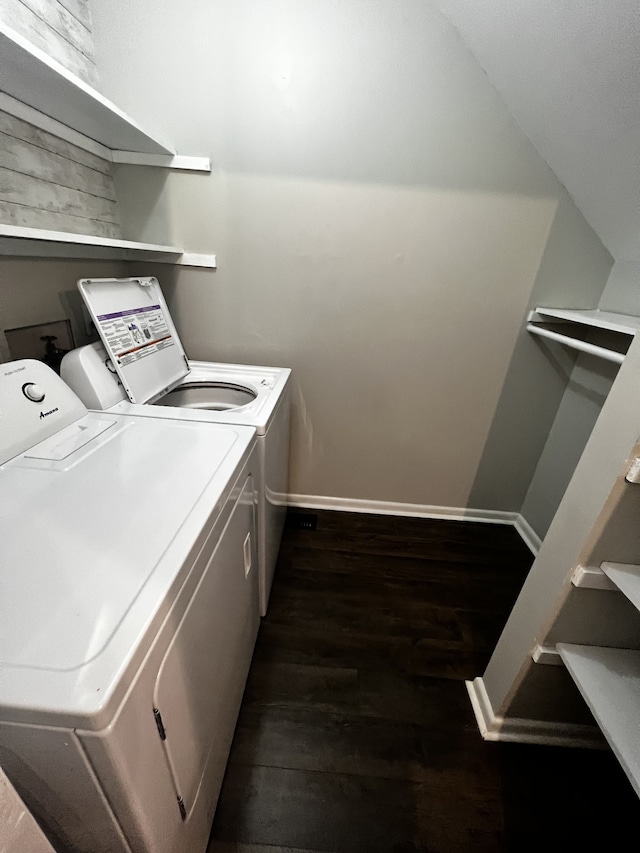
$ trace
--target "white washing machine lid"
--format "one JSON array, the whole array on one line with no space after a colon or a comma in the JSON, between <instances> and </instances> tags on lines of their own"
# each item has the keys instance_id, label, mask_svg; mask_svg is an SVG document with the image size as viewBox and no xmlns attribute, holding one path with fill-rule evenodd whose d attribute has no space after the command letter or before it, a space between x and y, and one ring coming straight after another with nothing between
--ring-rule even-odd
<instances>
[{"instance_id":1,"label":"white washing machine lid","mask_svg":"<svg viewBox=\"0 0 640 853\"><path fill-rule=\"evenodd\" d=\"M0 466L0 533L3 573L0 601L0 719L98 729L107 723L128 686L127 674L133 673L195 560L226 501L235 479L254 446L255 430L245 427L124 417L107 413L90 413L66 429L90 429L95 437L61 460L44 447L51 438Z\"/></svg>"},{"instance_id":2,"label":"white washing machine lid","mask_svg":"<svg viewBox=\"0 0 640 853\"><path fill-rule=\"evenodd\" d=\"M187 357L172 320L158 281L155 277L135 277L119 279L82 279L78 281L78 288L127 395L132 403L151 403L167 392L188 375L190 369Z\"/></svg>"}]
</instances>

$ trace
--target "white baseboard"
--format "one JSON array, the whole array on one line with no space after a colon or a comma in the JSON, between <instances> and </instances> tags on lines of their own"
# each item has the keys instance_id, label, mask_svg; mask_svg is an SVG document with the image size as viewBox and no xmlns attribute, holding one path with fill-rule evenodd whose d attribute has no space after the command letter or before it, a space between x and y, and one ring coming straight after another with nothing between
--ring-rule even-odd
<instances>
[{"instance_id":1,"label":"white baseboard","mask_svg":"<svg viewBox=\"0 0 640 853\"><path fill-rule=\"evenodd\" d=\"M606 749L607 745L599 728L594 726L515 718L507 718L495 715L482 679L478 676L472 681L465 681L479 730L484 740L491 741L528 743L583 748Z\"/></svg>"},{"instance_id":2,"label":"white baseboard","mask_svg":"<svg viewBox=\"0 0 640 853\"><path fill-rule=\"evenodd\" d=\"M294 507L314 509L336 510L340 511L377 514L473 521L504 524L515 524L518 513L500 511L402 503L319 496L289 495L289 505Z\"/></svg>"},{"instance_id":3,"label":"white baseboard","mask_svg":"<svg viewBox=\"0 0 640 853\"><path fill-rule=\"evenodd\" d=\"M537 555L542 543L541 539L522 515L518 514L514 526L524 542L529 548L534 555Z\"/></svg>"},{"instance_id":4,"label":"white baseboard","mask_svg":"<svg viewBox=\"0 0 640 853\"><path fill-rule=\"evenodd\" d=\"M541 541L527 522L519 513L503 511L415 504L331 497L290 494L287 505L298 508L334 510L338 511L454 520L513 525L533 554L537 554Z\"/></svg>"}]
</instances>

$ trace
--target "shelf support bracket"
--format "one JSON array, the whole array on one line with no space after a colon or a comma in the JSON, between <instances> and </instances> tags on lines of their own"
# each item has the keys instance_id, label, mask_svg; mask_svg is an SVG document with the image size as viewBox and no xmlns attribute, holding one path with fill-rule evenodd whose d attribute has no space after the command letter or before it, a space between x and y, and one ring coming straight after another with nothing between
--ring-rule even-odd
<instances>
[{"instance_id":1,"label":"shelf support bracket","mask_svg":"<svg viewBox=\"0 0 640 853\"><path fill-rule=\"evenodd\" d=\"M112 150L110 159L115 164L142 166L148 166L188 171L211 172L211 163L209 158L174 155L150 154L116 150Z\"/></svg>"}]
</instances>

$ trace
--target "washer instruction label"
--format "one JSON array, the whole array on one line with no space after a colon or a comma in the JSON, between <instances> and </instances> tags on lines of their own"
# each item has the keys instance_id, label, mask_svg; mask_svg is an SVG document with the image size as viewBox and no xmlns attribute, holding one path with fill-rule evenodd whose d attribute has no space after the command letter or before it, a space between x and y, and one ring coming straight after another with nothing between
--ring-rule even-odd
<instances>
[{"instance_id":1,"label":"washer instruction label","mask_svg":"<svg viewBox=\"0 0 640 853\"><path fill-rule=\"evenodd\" d=\"M175 345L160 305L153 305L108 314L98 315L97 319L103 338L119 365L126 365L146 357L162 349Z\"/></svg>"}]
</instances>

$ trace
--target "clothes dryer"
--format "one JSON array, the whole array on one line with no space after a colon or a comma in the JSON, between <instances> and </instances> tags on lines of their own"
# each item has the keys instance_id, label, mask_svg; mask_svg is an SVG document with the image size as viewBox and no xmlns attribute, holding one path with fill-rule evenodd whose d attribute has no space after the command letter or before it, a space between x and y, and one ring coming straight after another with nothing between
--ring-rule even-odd
<instances>
[{"instance_id":1,"label":"clothes dryer","mask_svg":"<svg viewBox=\"0 0 640 853\"><path fill-rule=\"evenodd\" d=\"M78 282L80 292L101 338L99 342L71 351L61 361L61 376L91 410L103 410L147 417L245 425L255 428L259 463L258 491L259 495L258 516L259 606L261 616L266 615L285 520L288 495L291 369L188 360L157 280L154 276L122 279L83 279Z\"/></svg>"},{"instance_id":2,"label":"clothes dryer","mask_svg":"<svg viewBox=\"0 0 640 853\"><path fill-rule=\"evenodd\" d=\"M256 547L255 429L245 426L208 424L90 412L52 369L33 359L0 365L0 540L2 544L2 593L0 597L0 765L57 850L92 853L205 853L259 624Z\"/></svg>"}]
</instances>

